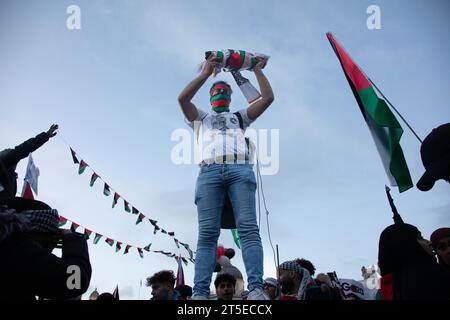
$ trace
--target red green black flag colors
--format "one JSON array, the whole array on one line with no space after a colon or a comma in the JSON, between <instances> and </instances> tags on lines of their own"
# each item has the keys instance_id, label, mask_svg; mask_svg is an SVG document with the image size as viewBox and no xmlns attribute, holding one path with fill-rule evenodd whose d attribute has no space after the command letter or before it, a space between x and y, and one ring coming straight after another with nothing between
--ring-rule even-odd
<instances>
[{"instance_id":1,"label":"red green black flag colors","mask_svg":"<svg viewBox=\"0 0 450 320\"><path fill-rule=\"evenodd\" d=\"M386 172L392 186L398 186L399 192L403 192L409 189L413 186L409 171L400 143L400 139L403 133L403 129L384 100L378 96L369 79L356 64L337 41L331 33L327 33L327 37L332 47L340 62L346 77L374 140Z\"/></svg>"}]
</instances>

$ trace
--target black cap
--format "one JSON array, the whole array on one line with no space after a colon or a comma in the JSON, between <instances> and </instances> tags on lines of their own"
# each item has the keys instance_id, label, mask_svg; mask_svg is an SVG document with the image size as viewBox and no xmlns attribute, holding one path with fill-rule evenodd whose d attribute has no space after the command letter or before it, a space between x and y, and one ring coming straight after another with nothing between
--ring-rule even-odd
<instances>
[{"instance_id":1,"label":"black cap","mask_svg":"<svg viewBox=\"0 0 450 320\"><path fill-rule=\"evenodd\" d=\"M423 165L425 169L425 172L417 183L418 190L427 191L431 189L436 181L440 179L450 179L450 123L446 123L432 130L430 134L426 137L421 146L421 156Z\"/></svg>"}]
</instances>

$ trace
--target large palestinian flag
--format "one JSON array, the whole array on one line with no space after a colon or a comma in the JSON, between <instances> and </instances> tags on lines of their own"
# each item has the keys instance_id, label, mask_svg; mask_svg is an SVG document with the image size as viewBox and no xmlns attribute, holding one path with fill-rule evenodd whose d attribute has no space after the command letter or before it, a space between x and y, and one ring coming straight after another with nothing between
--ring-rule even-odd
<instances>
[{"instance_id":1,"label":"large palestinian flag","mask_svg":"<svg viewBox=\"0 0 450 320\"><path fill-rule=\"evenodd\" d=\"M327 33L328 39L341 64L343 70L374 140L386 172L392 186L398 186L400 192L406 191L413 186L411 178L400 143L400 139L404 131L385 101L379 97L369 80L336 40L331 33Z\"/></svg>"}]
</instances>

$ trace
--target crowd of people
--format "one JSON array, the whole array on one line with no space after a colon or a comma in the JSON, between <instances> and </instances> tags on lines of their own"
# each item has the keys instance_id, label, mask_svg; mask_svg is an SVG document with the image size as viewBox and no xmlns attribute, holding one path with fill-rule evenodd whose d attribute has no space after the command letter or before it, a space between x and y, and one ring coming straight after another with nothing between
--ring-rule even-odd
<instances>
[{"instance_id":1,"label":"crowd of people","mask_svg":"<svg viewBox=\"0 0 450 320\"><path fill-rule=\"evenodd\" d=\"M58 212L43 202L16 197L17 189L17 175L15 171L18 162L40 147L56 134L57 125L52 125L48 130L12 149L6 149L0 152L0 257L0 299L79 299L88 290L92 271L86 239L83 234L60 229ZM434 230L429 240L424 239L418 228L404 222L398 214L394 218L394 223L381 232L379 243L378 264L381 276L378 299L389 300L432 299L450 300L450 228L445 227ZM338 279L334 279L328 272L315 275L316 269L311 261L296 258L279 264L277 274L263 280L262 291L252 300L355 300L359 297L344 294ZM433 130L423 142L421 151L425 172L417 185L420 190L428 191L439 178L450 182L450 124L445 124ZM214 280L215 294L203 293L204 300L247 300L252 298L251 292L236 284L242 283L242 274L232 268L229 262L234 253L227 252L222 260L222 265ZM147 286L151 288L152 300L195 300L195 289L187 285L175 287L176 278L172 270L162 270L147 279ZM90 295L90 300L118 300L118 294L106 293L99 294L95 291ZM54 254L54 250L61 250L60 258Z\"/></svg>"}]
</instances>

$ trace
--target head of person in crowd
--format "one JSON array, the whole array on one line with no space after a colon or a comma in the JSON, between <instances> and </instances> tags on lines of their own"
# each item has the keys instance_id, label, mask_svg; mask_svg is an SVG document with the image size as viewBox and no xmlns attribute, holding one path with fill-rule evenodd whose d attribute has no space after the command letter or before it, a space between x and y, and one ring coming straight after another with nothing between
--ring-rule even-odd
<instances>
[{"instance_id":1,"label":"head of person in crowd","mask_svg":"<svg viewBox=\"0 0 450 320\"><path fill-rule=\"evenodd\" d=\"M398 271L407 266L424 263L435 262L434 253L431 242L423 238L420 231L415 226L404 223L389 225L381 234L379 244L379 250L378 263L380 270L382 276Z\"/></svg>"},{"instance_id":2,"label":"head of person in crowd","mask_svg":"<svg viewBox=\"0 0 450 320\"><path fill-rule=\"evenodd\" d=\"M433 247L438 257L439 263L445 267L450 268L450 228L439 228L433 232L430 238Z\"/></svg>"},{"instance_id":3,"label":"head of person in crowd","mask_svg":"<svg viewBox=\"0 0 450 320\"><path fill-rule=\"evenodd\" d=\"M425 172L417 183L417 187L422 191L428 191L433 187L436 181L442 179L450 183L450 123L446 123L432 130L430 134L423 140L420 151L423 165L425 169Z\"/></svg>"},{"instance_id":4,"label":"head of person in crowd","mask_svg":"<svg viewBox=\"0 0 450 320\"><path fill-rule=\"evenodd\" d=\"M176 300L174 288L175 283L176 279L172 270L163 270L156 273L152 276L147 279L146 285L152 289L152 300Z\"/></svg>"},{"instance_id":5,"label":"head of person in crowd","mask_svg":"<svg viewBox=\"0 0 450 320\"><path fill-rule=\"evenodd\" d=\"M309 272L311 276L314 276L316 269L312 262L308 260L301 258L302 259L298 259L294 260L302 267L305 268Z\"/></svg>"},{"instance_id":6,"label":"head of person in crowd","mask_svg":"<svg viewBox=\"0 0 450 320\"><path fill-rule=\"evenodd\" d=\"M216 278L214 282L215 287L216 289L216 293L218 300L232 300L235 293L236 278L233 276L229 274L225 273L219 273Z\"/></svg>"},{"instance_id":7,"label":"head of person in crowd","mask_svg":"<svg viewBox=\"0 0 450 320\"><path fill-rule=\"evenodd\" d=\"M107 293L103 293L98 296L95 300L98 301L103 301L116 300L116 299L113 294L106 292Z\"/></svg>"},{"instance_id":8,"label":"head of person in crowd","mask_svg":"<svg viewBox=\"0 0 450 320\"><path fill-rule=\"evenodd\" d=\"M281 293L285 296L290 296L294 297L299 300L305 300L306 296L306 291L308 287L312 281L309 271L304 268L294 260L284 262L280 265L278 269L279 277L279 281L281 288Z\"/></svg>"},{"instance_id":9,"label":"head of person in crowd","mask_svg":"<svg viewBox=\"0 0 450 320\"><path fill-rule=\"evenodd\" d=\"M267 277L264 281L264 291L266 294L270 299L271 300L275 300L278 295L278 283L277 279L271 277Z\"/></svg>"},{"instance_id":10,"label":"head of person in crowd","mask_svg":"<svg viewBox=\"0 0 450 320\"><path fill-rule=\"evenodd\" d=\"M188 285L180 285L175 288L175 291L179 292L180 295L183 300L188 300L192 295L192 291L193 293L192 287Z\"/></svg>"}]
</instances>

